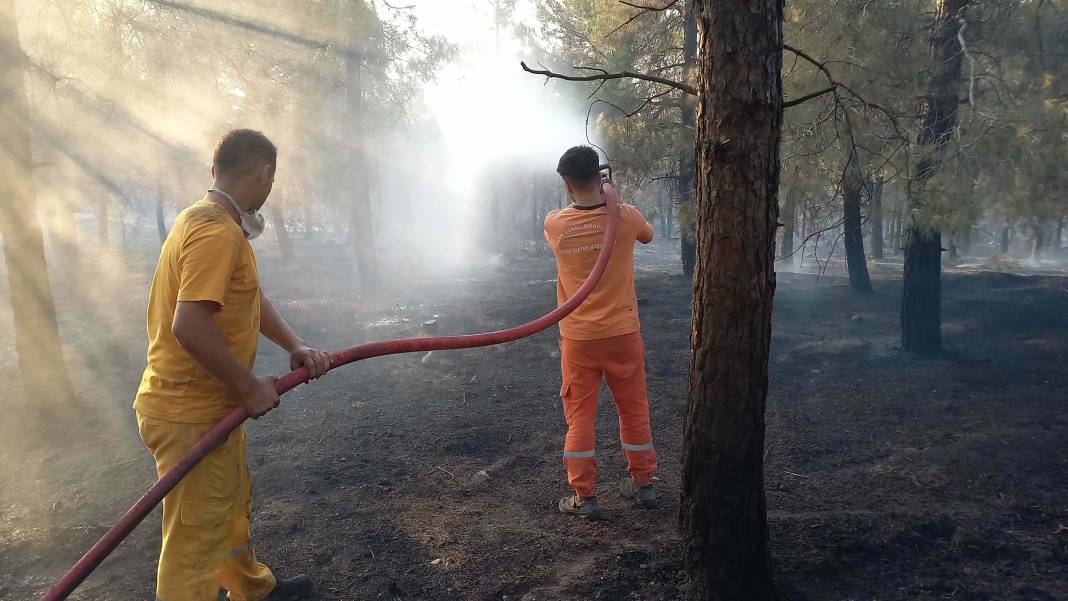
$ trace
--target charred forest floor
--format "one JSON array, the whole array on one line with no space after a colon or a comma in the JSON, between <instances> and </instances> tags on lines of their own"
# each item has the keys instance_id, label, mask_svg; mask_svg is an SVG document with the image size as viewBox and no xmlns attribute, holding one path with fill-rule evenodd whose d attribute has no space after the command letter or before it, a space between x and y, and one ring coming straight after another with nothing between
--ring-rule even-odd
<instances>
[{"instance_id":1,"label":"charred forest floor","mask_svg":"<svg viewBox=\"0 0 1068 601\"><path fill-rule=\"evenodd\" d=\"M255 491L253 536L260 558L282 576L305 572L315 580L318 600L678 600L683 561L676 526L691 298L671 244L638 249L638 283L662 504L655 512L640 511L613 495L613 484L625 474L612 403L602 392L598 432L603 523L587 523L557 515L554 503L567 492L560 454L565 427L559 403L559 357L555 330L501 347L374 359L343 369L286 396L280 409L248 426ZM1068 278L948 269L944 282L945 357L918 360L897 350L900 271L876 264L874 295L854 294L841 278L781 271L775 305L766 437L766 484L774 570L785 598L798 600L997 599L1068 599ZM57 284L64 336L79 397L74 408L51 408L51 420L40 420L41 408L12 401L0 431L0 600L33 600L86 550L155 478L149 457L139 442L129 406L143 366L143 312L152 255L120 274L92 278L111 311L94 313L84 298ZM482 331L521 323L550 309L556 296L550 256L517 255L457 273L397 269L410 284L375 300L356 297L349 276L315 260L312 250L298 248L298 260L286 265L272 251L259 251L265 288L301 335L329 349L390 337ZM160 532L158 509L71 598L119 601L151 599ZM9 400L17 389L17 364L7 341L0 365ZM259 373L281 372L284 364L278 351L261 346ZM10 342L10 315L3 314L0 330Z\"/></svg>"}]
</instances>

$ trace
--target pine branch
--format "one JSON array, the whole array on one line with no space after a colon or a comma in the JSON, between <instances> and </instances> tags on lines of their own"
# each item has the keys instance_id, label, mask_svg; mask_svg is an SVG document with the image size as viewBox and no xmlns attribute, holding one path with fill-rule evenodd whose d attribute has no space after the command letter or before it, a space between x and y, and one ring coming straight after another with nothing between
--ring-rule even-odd
<instances>
[{"instance_id":1,"label":"pine branch","mask_svg":"<svg viewBox=\"0 0 1068 601\"><path fill-rule=\"evenodd\" d=\"M587 68L583 69L602 71L597 74L582 76L560 74L547 69L538 70L528 67L525 62L521 62L521 67L526 72L551 78L555 78L570 81L604 81L618 79L634 79L653 82L671 87L692 95L697 95L697 91L694 87L687 84L666 78L648 74L626 71L611 73L599 69Z\"/></svg>"}]
</instances>

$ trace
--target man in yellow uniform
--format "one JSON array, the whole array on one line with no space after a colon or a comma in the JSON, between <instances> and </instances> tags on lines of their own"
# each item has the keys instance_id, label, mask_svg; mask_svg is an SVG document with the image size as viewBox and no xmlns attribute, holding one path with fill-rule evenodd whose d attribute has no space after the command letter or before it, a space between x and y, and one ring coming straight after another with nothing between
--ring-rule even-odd
<instances>
[{"instance_id":1,"label":"man in yellow uniform","mask_svg":"<svg viewBox=\"0 0 1068 601\"><path fill-rule=\"evenodd\" d=\"M258 213L271 191L276 167L277 149L263 134L248 129L228 132L216 146L212 168L214 183L204 198L180 213L163 246L150 291L147 320L149 342L147 364L134 405L141 436L153 456L160 476L170 470L211 426L240 404L255 419L279 405L273 377L256 378L252 372L260 333L289 352L293 370L304 365L315 378L329 370L329 355L310 348L295 334L260 290L255 258L248 240L263 232L263 217ZM231 601L248 601L300 599L310 594L311 584L305 575L277 581L266 566L258 562L249 537L251 481L246 462L246 434L241 426L213 451L164 499L162 547L158 566L156 601L215 601L220 587L227 589Z\"/></svg>"}]
</instances>

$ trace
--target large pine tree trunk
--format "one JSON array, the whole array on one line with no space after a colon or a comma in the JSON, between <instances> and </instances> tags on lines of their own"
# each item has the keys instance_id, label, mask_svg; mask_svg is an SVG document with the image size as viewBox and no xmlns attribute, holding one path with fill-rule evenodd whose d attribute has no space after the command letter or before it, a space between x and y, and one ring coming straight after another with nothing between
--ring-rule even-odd
<instances>
[{"instance_id":1,"label":"large pine tree trunk","mask_svg":"<svg viewBox=\"0 0 1068 601\"><path fill-rule=\"evenodd\" d=\"M926 184L941 168L945 148L957 126L962 58L963 54L957 36L962 11L971 0L939 0L935 34L932 41L933 68L928 87L923 125L918 141L921 156L915 171L915 189L910 195L909 203L917 208L925 207ZM909 224L906 243L901 321L901 343L905 350L923 355L942 351L941 324L941 233L937 223L925 223L912 218Z\"/></svg>"},{"instance_id":2,"label":"large pine tree trunk","mask_svg":"<svg viewBox=\"0 0 1068 601\"><path fill-rule=\"evenodd\" d=\"M692 279L695 267L696 255L695 224L694 220L695 166L696 157L693 142L693 129L684 129L679 175L679 199L680 249L684 274ZM683 43L685 81L691 81L697 54L697 41L696 0L687 0ZM686 126L695 126L696 120L695 99L685 94L681 101L681 121Z\"/></svg>"},{"instance_id":3,"label":"large pine tree trunk","mask_svg":"<svg viewBox=\"0 0 1068 601\"><path fill-rule=\"evenodd\" d=\"M876 259L884 259L883 208L882 202L884 183L882 176L876 176L872 180L870 215L872 256Z\"/></svg>"},{"instance_id":4,"label":"large pine tree trunk","mask_svg":"<svg viewBox=\"0 0 1068 601\"><path fill-rule=\"evenodd\" d=\"M763 467L765 412L772 301L775 288L774 258L779 174L779 148L782 118L782 0L703 0L696 3L701 36L697 144L697 226L698 256L694 280L690 375L685 429L680 524L685 543L689 598L696 600L729 600L762 601L777 598L771 577Z\"/></svg>"},{"instance_id":5,"label":"large pine tree trunk","mask_svg":"<svg viewBox=\"0 0 1068 601\"><path fill-rule=\"evenodd\" d=\"M365 147L363 120L363 88L362 83L364 51L356 46L351 46L346 49L346 72L348 84L348 122L350 127L348 141L349 147L353 149L352 158L356 163L352 192L352 210L350 216L350 231L355 247L361 287L365 292L376 288L380 280L376 251L369 183L370 173L370 166Z\"/></svg>"},{"instance_id":6,"label":"large pine tree trunk","mask_svg":"<svg viewBox=\"0 0 1068 601\"><path fill-rule=\"evenodd\" d=\"M863 183L856 149L850 149L847 154L846 163L843 175L843 212L844 242L850 286L855 290L863 292L872 292L872 287L863 246L863 233L861 211L861 199ZM853 136L849 135L846 140L851 140Z\"/></svg>"},{"instance_id":7,"label":"large pine tree trunk","mask_svg":"<svg viewBox=\"0 0 1068 601\"><path fill-rule=\"evenodd\" d=\"M785 260L792 257L794 246L794 237L796 222L796 194L790 194L784 196L783 209L780 218L783 224L782 239L779 257Z\"/></svg>"},{"instance_id":8,"label":"large pine tree trunk","mask_svg":"<svg viewBox=\"0 0 1068 601\"><path fill-rule=\"evenodd\" d=\"M28 400L45 405L69 402L73 399L73 391L64 358L52 291L48 277L43 236L37 213L37 202L34 184L29 112L24 78L26 59L19 45L14 0L0 0L0 226L15 329L15 344L20 370Z\"/></svg>"}]
</instances>

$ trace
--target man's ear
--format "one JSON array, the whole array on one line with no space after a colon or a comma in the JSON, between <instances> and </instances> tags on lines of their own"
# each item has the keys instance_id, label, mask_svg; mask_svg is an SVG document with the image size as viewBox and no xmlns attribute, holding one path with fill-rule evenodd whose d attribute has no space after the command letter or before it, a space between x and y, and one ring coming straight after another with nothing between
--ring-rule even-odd
<instances>
[{"instance_id":1,"label":"man's ear","mask_svg":"<svg viewBox=\"0 0 1068 601\"><path fill-rule=\"evenodd\" d=\"M564 179L565 189L569 195L573 195L574 191L574 189L570 181L568 181L565 177Z\"/></svg>"}]
</instances>

